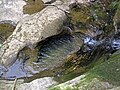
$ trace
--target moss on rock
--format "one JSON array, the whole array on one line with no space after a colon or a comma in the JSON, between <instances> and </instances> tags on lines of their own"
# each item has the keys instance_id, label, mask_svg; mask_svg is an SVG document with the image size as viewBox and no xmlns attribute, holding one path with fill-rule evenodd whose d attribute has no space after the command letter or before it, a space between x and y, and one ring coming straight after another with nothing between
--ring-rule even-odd
<instances>
[{"instance_id":1,"label":"moss on rock","mask_svg":"<svg viewBox=\"0 0 120 90\"><path fill-rule=\"evenodd\" d=\"M31 14L36 13L42 10L45 6L43 4L42 0L30 0L26 1L27 3L28 4L23 7L23 12L26 14Z\"/></svg>"},{"instance_id":2,"label":"moss on rock","mask_svg":"<svg viewBox=\"0 0 120 90\"><path fill-rule=\"evenodd\" d=\"M0 42L1 40L4 41L9 37L7 36L10 36L15 28L16 27L11 24L7 23L0 23Z\"/></svg>"},{"instance_id":3,"label":"moss on rock","mask_svg":"<svg viewBox=\"0 0 120 90\"><path fill-rule=\"evenodd\" d=\"M72 90L104 90L113 89L120 85L120 76L119 78L120 74L120 51L118 51L112 55L109 59L104 62L102 62L99 64L95 66L85 74L85 77L81 78L79 77L81 76L77 77L79 79L74 78L76 79L71 80L56 86L50 88L50 90L69 90L67 89Z\"/></svg>"}]
</instances>

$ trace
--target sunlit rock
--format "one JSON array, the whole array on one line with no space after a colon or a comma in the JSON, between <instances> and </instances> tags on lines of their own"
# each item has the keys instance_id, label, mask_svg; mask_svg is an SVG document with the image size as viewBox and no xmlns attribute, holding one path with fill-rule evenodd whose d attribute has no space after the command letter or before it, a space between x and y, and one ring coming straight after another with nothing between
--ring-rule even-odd
<instances>
[{"instance_id":1,"label":"sunlit rock","mask_svg":"<svg viewBox=\"0 0 120 90\"><path fill-rule=\"evenodd\" d=\"M58 83L52 79L54 78L50 77L47 77L43 78L37 79L29 83L25 83L20 85L17 89L18 90L48 90L48 88Z\"/></svg>"},{"instance_id":2,"label":"sunlit rock","mask_svg":"<svg viewBox=\"0 0 120 90\"><path fill-rule=\"evenodd\" d=\"M16 23L24 17L23 10L23 6L26 5L26 2L22 0L2 0L0 3L0 14L1 12L0 17L0 21L9 20L14 21Z\"/></svg>"}]
</instances>

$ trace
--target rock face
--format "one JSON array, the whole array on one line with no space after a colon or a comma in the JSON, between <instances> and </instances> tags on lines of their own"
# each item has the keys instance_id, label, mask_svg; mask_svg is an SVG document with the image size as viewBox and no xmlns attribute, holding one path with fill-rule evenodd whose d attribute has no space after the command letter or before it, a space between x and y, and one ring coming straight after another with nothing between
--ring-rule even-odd
<instances>
[{"instance_id":1,"label":"rock face","mask_svg":"<svg viewBox=\"0 0 120 90\"><path fill-rule=\"evenodd\" d=\"M44 77L46 78L37 79L29 83L25 83L20 85L17 90L48 90L49 87L58 83L56 82L50 77Z\"/></svg>"},{"instance_id":2,"label":"rock face","mask_svg":"<svg viewBox=\"0 0 120 90\"><path fill-rule=\"evenodd\" d=\"M47 38L51 36L59 34L61 31L60 29L63 23L66 19L66 16L64 12L56 7L52 6L49 6L47 7L40 12L29 16L22 19L23 20L19 22L16 28L13 33L4 43L0 51L0 53L1 63L5 66L9 66L15 62L17 54L18 54L18 52L26 46L31 47L29 48L33 48L35 44L36 45L39 42L46 39Z\"/></svg>"}]
</instances>

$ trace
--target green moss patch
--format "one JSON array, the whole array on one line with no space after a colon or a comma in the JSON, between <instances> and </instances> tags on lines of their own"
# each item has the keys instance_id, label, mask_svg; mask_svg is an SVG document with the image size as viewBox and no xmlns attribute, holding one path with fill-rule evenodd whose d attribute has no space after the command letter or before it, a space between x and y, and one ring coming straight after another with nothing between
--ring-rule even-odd
<instances>
[{"instance_id":1,"label":"green moss patch","mask_svg":"<svg viewBox=\"0 0 120 90\"><path fill-rule=\"evenodd\" d=\"M36 13L42 10L45 6L43 4L42 0L30 0L26 1L27 3L28 4L23 7L23 13L27 14L31 14Z\"/></svg>"},{"instance_id":2,"label":"green moss patch","mask_svg":"<svg viewBox=\"0 0 120 90\"><path fill-rule=\"evenodd\" d=\"M11 35L15 28L16 27L11 24L7 23L1 23L0 26L0 41L4 42L7 38Z\"/></svg>"},{"instance_id":3,"label":"green moss patch","mask_svg":"<svg viewBox=\"0 0 120 90\"><path fill-rule=\"evenodd\" d=\"M111 58L106 61L96 66L88 72L92 75L94 75L94 77L99 77L103 80L109 81L109 82L113 83L117 84L116 83L120 84L120 55L119 51L117 52L110 57Z\"/></svg>"}]
</instances>

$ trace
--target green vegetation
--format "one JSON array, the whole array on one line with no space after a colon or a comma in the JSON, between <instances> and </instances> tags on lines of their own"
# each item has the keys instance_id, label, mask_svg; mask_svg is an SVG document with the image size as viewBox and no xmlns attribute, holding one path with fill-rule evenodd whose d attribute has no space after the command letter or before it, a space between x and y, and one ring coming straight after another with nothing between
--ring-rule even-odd
<instances>
[{"instance_id":1,"label":"green vegetation","mask_svg":"<svg viewBox=\"0 0 120 90\"><path fill-rule=\"evenodd\" d=\"M72 86L71 87L71 83L67 84L64 83L50 88L50 90L68 90L66 89L73 90L89 90L89 89L94 87L96 88L95 85L96 83L96 85L101 85L101 88L103 83L104 85L104 82L107 82L113 85L118 85L119 87L120 83L120 77L119 79L120 73L120 51L119 51L115 53L109 58L109 59L104 62L101 63L97 65L86 73L86 76L78 81L76 82L80 82L76 84ZM93 89L96 90L100 90L102 89ZM78 88L82 87L81 88L81 89ZM100 86L96 86L98 87Z\"/></svg>"},{"instance_id":2,"label":"green vegetation","mask_svg":"<svg viewBox=\"0 0 120 90\"><path fill-rule=\"evenodd\" d=\"M110 57L111 58L106 61L102 63L97 65L92 69L88 72L92 75L94 75L94 77L99 77L103 80L109 81L111 83L120 84L120 77L119 79L120 73L120 51L117 52Z\"/></svg>"},{"instance_id":3,"label":"green vegetation","mask_svg":"<svg viewBox=\"0 0 120 90\"><path fill-rule=\"evenodd\" d=\"M120 0L119 2L119 0L115 0L115 1L110 4L112 5L110 5L112 9L118 9L119 7Z\"/></svg>"}]
</instances>

